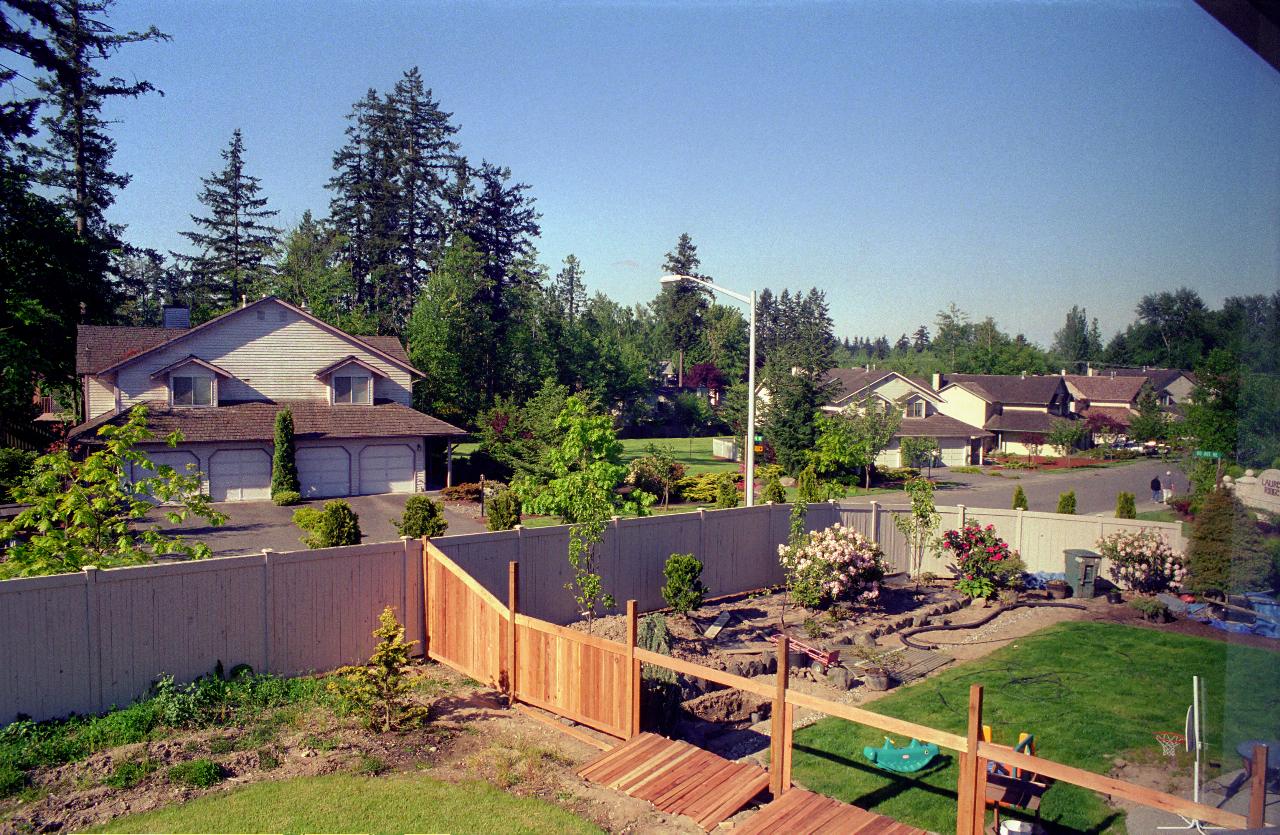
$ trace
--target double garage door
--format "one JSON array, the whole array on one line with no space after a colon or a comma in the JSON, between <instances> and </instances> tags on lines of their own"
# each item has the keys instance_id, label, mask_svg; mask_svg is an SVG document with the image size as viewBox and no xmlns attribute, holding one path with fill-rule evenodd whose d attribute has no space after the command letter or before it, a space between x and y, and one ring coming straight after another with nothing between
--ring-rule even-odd
<instances>
[{"instance_id":1,"label":"double garage door","mask_svg":"<svg viewBox=\"0 0 1280 835\"><path fill-rule=\"evenodd\" d=\"M214 502L265 500L270 498L271 458L264 449L219 449L209 457L206 475L209 495ZM186 451L155 451L146 453L151 462L157 466L168 466L183 474L199 472L201 468L196 455ZM154 471L134 466L134 480L154 476Z\"/></svg>"},{"instance_id":2,"label":"double garage door","mask_svg":"<svg viewBox=\"0 0 1280 835\"><path fill-rule=\"evenodd\" d=\"M404 493L415 492L417 481L414 449L407 444L380 444L367 446L354 450L341 446L302 447L297 450L296 456L302 495L306 498L320 498L358 494Z\"/></svg>"}]
</instances>

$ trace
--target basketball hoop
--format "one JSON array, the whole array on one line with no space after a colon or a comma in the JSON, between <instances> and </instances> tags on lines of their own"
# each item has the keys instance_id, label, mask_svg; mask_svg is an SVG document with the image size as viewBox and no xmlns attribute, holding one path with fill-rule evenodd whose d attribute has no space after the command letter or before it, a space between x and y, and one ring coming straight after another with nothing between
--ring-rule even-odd
<instances>
[{"instance_id":1,"label":"basketball hoop","mask_svg":"<svg viewBox=\"0 0 1280 835\"><path fill-rule=\"evenodd\" d=\"M1174 757L1179 749L1184 746L1186 739L1183 735L1173 732L1159 732L1154 735L1161 747L1162 752L1165 756Z\"/></svg>"}]
</instances>

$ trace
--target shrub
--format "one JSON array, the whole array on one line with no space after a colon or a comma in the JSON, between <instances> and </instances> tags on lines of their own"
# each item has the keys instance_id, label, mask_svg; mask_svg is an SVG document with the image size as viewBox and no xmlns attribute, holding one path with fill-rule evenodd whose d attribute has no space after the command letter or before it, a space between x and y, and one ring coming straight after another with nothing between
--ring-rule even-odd
<instances>
[{"instance_id":1,"label":"shrub","mask_svg":"<svg viewBox=\"0 0 1280 835\"><path fill-rule=\"evenodd\" d=\"M1191 541L1186 557L1187 578L1184 585L1191 591L1198 594L1208 593L1229 594L1266 589L1271 570L1271 558L1263 543L1253 516L1230 491L1220 489L1209 492L1193 525Z\"/></svg>"},{"instance_id":2,"label":"shrub","mask_svg":"<svg viewBox=\"0 0 1280 835\"><path fill-rule=\"evenodd\" d=\"M1136 519L1136 499L1133 493L1123 491L1118 494L1117 498L1115 514L1116 518L1125 519Z\"/></svg>"},{"instance_id":3,"label":"shrub","mask_svg":"<svg viewBox=\"0 0 1280 835\"><path fill-rule=\"evenodd\" d=\"M522 505L517 495L511 489L503 488L496 493L486 504L488 530L493 531L511 530L521 523Z\"/></svg>"},{"instance_id":4,"label":"shrub","mask_svg":"<svg viewBox=\"0 0 1280 835\"><path fill-rule=\"evenodd\" d=\"M291 409L285 408L277 413L275 419L274 448L272 469L271 492L273 499L280 492L300 493L300 483L297 469L294 442L294 425Z\"/></svg>"},{"instance_id":5,"label":"shrub","mask_svg":"<svg viewBox=\"0 0 1280 835\"><path fill-rule=\"evenodd\" d=\"M26 776L24 772L11 762L7 760L0 760L0 799L16 793L26 785Z\"/></svg>"},{"instance_id":6,"label":"shrub","mask_svg":"<svg viewBox=\"0 0 1280 835\"><path fill-rule=\"evenodd\" d=\"M1142 530L1134 532L1118 532L1102 538L1098 543L1099 552L1110 561L1109 575L1113 581L1124 588L1146 594L1154 594L1179 587L1185 577L1186 571L1181 557L1175 554L1164 536L1152 530Z\"/></svg>"},{"instance_id":7,"label":"shrub","mask_svg":"<svg viewBox=\"0 0 1280 835\"><path fill-rule=\"evenodd\" d=\"M389 605L379 617L380 626L372 632L379 641L366 666L342 668L327 684L327 689L337 697L341 709L358 714L371 729L386 732L426 720L426 709L412 706L406 698L412 687L407 674L411 647L418 642L404 642L404 628L398 622Z\"/></svg>"},{"instance_id":8,"label":"shrub","mask_svg":"<svg viewBox=\"0 0 1280 835\"><path fill-rule=\"evenodd\" d=\"M14 501L11 491L12 487L23 481L31 472L38 456L36 452L13 448L0 448L0 503L8 503Z\"/></svg>"},{"instance_id":9,"label":"shrub","mask_svg":"<svg viewBox=\"0 0 1280 835\"><path fill-rule=\"evenodd\" d=\"M293 523L305 533L301 540L308 548L315 549L359 544L362 537L358 516L345 500L334 500L326 503L322 511L311 508L300 508L293 513Z\"/></svg>"},{"instance_id":10,"label":"shrub","mask_svg":"<svg viewBox=\"0 0 1280 835\"><path fill-rule=\"evenodd\" d=\"M876 469L877 474L882 482L906 482L920 477L920 469L916 467L885 467Z\"/></svg>"},{"instance_id":11,"label":"shrub","mask_svg":"<svg viewBox=\"0 0 1280 835\"><path fill-rule=\"evenodd\" d=\"M709 472L683 477L676 485L678 493L688 501L699 504L713 504L717 499L720 473Z\"/></svg>"},{"instance_id":12,"label":"shrub","mask_svg":"<svg viewBox=\"0 0 1280 835\"><path fill-rule=\"evenodd\" d=\"M798 497L798 501L802 503L810 503L822 501L822 495L815 468L811 465L801 471L797 477L796 484Z\"/></svg>"},{"instance_id":13,"label":"shrub","mask_svg":"<svg viewBox=\"0 0 1280 835\"><path fill-rule=\"evenodd\" d=\"M995 533L993 525L982 526L977 520L968 520L961 529L946 531L943 535L943 548L952 552L956 561L950 568L957 578L955 588L970 598L993 598L1000 589L1017 587L1021 584L1025 566L1020 557Z\"/></svg>"},{"instance_id":14,"label":"shrub","mask_svg":"<svg viewBox=\"0 0 1280 835\"><path fill-rule=\"evenodd\" d=\"M1167 605L1153 597L1138 597L1128 602L1130 606L1147 620L1162 622L1168 619L1169 611Z\"/></svg>"},{"instance_id":15,"label":"shrub","mask_svg":"<svg viewBox=\"0 0 1280 835\"><path fill-rule=\"evenodd\" d=\"M808 608L820 608L838 600L849 600L868 603L878 598L880 582L886 573L883 555L876 543L863 536L860 532L837 523L825 529L797 538L794 544L779 546L779 556L791 597L797 603Z\"/></svg>"},{"instance_id":16,"label":"shrub","mask_svg":"<svg viewBox=\"0 0 1280 835\"><path fill-rule=\"evenodd\" d=\"M683 464L675 460L668 450L650 444L647 454L632 460L629 466L628 482L640 489L657 496L666 507L677 490L678 483L685 477L685 468Z\"/></svg>"},{"instance_id":17,"label":"shrub","mask_svg":"<svg viewBox=\"0 0 1280 835\"><path fill-rule=\"evenodd\" d=\"M400 536L405 536L413 538L442 536L446 531L448 524L444 516L443 505L427 496L418 494L408 498L401 519L393 522Z\"/></svg>"},{"instance_id":18,"label":"shrub","mask_svg":"<svg viewBox=\"0 0 1280 835\"><path fill-rule=\"evenodd\" d=\"M1056 512L1060 514L1065 514L1074 515L1076 512L1076 497L1074 491L1068 491L1059 495Z\"/></svg>"},{"instance_id":19,"label":"shrub","mask_svg":"<svg viewBox=\"0 0 1280 835\"><path fill-rule=\"evenodd\" d=\"M456 501L479 502L482 494L482 488L480 482L466 482L446 487L442 490L442 494L445 499L452 501Z\"/></svg>"},{"instance_id":20,"label":"shrub","mask_svg":"<svg viewBox=\"0 0 1280 835\"><path fill-rule=\"evenodd\" d=\"M681 690L676 673L666 668L645 663L641 668L643 695L642 702L642 726L649 728L668 729L680 713ZM659 613L652 613L643 618L637 626L637 645L646 650L667 656L671 655L670 637L665 617Z\"/></svg>"},{"instance_id":21,"label":"shrub","mask_svg":"<svg viewBox=\"0 0 1280 835\"><path fill-rule=\"evenodd\" d=\"M1181 517L1187 518L1194 517L1203 506L1203 497L1192 495L1172 495L1166 505L1177 513Z\"/></svg>"},{"instance_id":22,"label":"shrub","mask_svg":"<svg viewBox=\"0 0 1280 835\"><path fill-rule=\"evenodd\" d=\"M302 498L299 492L289 490L284 490L272 494L272 502L278 506L290 506L298 504Z\"/></svg>"},{"instance_id":23,"label":"shrub","mask_svg":"<svg viewBox=\"0 0 1280 835\"><path fill-rule=\"evenodd\" d=\"M740 498L736 485L736 479L734 475L727 473L722 473L718 479L715 506L721 509L734 508L738 506Z\"/></svg>"},{"instance_id":24,"label":"shrub","mask_svg":"<svg viewBox=\"0 0 1280 835\"><path fill-rule=\"evenodd\" d=\"M661 589L661 593L668 606L677 614L686 615L691 611L701 606L707 590L700 579L704 564L691 554L676 554L670 555L664 567L663 574L666 582Z\"/></svg>"},{"instance_id":25,"label":"shrub","mask_svg":"<svg viewBox=\"0 0 1280 835\"><path fill-rule=\"evenodd\" d=\"M225 778L225 774L221 766L211 760L202 758L176 765L169 769L168 775L171 780L195 787L202 788L207 788L216 784Z\"/></svg>"},{"instance_id":26,"label":"shrub","mask_svg":"<svg viewBox=\"0 0 1280 835\"><path fill-rule=\"evenodd\" d=\"M761 502L766 503L770 503L781 504L786 502L786 494L781 482L779 474L776 470L765 473L761 491Z\"/></svg>"},{"instance_id":27,"label":"shrub","mask_svg":"<svg viewBox=\"0 0 1280 835\"><path fill-rule=\"evenodd\" d=\"M1020 509L1024 511L1028 509L1028 502L1022 485L1015 486L1012 502L1012 509L1016 510Z\"/></svg>"}]
</instances>

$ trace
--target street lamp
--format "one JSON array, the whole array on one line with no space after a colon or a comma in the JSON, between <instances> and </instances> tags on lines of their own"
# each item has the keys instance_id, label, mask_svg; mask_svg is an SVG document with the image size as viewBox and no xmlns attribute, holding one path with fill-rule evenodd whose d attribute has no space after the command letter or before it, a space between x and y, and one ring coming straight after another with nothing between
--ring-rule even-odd
<instances>
[{"instance_id":1,"label":"street lamp","mask_svg":"<svg viewBox=\"0 0 1280 835\"><path fill-rule=\"evenodd\" d=\"M662 285L674 285L687 282L714 292L720 293L747 304L750 310L749 325L748 402L746 444L746 488L745 495L747 508L754 506L755 444L755 375L756 359L755 355L756 333L756 291L752 290L749 296L717 285L706 279L684 275L666 275L659 280Z\"/></svg>"}]
</instances>

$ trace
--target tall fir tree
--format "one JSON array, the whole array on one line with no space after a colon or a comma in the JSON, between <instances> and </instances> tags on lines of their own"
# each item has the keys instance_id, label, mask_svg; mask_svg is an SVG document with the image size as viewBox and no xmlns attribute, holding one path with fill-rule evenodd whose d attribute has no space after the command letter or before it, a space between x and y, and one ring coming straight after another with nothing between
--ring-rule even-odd
<instances>
[{"instance_id":1,"label":"tall fir tree","mask_svg":"<svg viewBox=\"0 0 1280 835\"><path fill-rule=\"evenodd\" d=\"M207 314L233 306L251 289L265 278L279 231L266 223L278 213L267 208L267 198L261 195L260 179L246 173L243 138L240 130L236 128L226 150L220 153L226 164L222 171L202 179L203 188L197 199L210 211L207 217L190 216L197 229L180 233L198 249L197 254L183 257L195 285L198 305L192 305Z\"/></svg>"},{"instance_id":2,"label":"tall fir tree","mask_svg":"<svg viewBox=\"0 0 1280 835\"><path fill-rule=\"evenodd\" d=\"M682 387L686 353L698 343L702 336L705 315L709 306L708 291L688 281L665 285L653 304L654 313L659 322L666 350L673 352L677 361L677 382ZM681 233L675 248L666 254L662 269L663 275L679 275L697 278L708 278L699 273L700 263L696 247L688 233Z\"/></svg>"},{"instance_id":3,"label":"tall fir tree","mask_svg":"<svg viewBox=\"0 0 1280 835\"><path fill-rule=\"evenodd\" d=\"M548 294L564 319L570 323L576 322L581 316L586 305L586 293L584 281L585 272L580 262L575 255L569 254L564 260L562 268L552 279L548 288Z\"/></svg>"},{"instance_id":4,"label":"tall fir tree","mask_svg":"<svg viewBox=\"0 0 1280 835\"><path fill-rule=\"evenodd\" d=\"M153 25L142 31L117 32L106 19L115 0L54 0L56 23L50 30L49 42L58 71L38 79L37 86L53 112L43 120L48 143L31 149L38 166L40 181L60 195L59 203L64 206L81 236L97 235L110 245L115 236L105 220L105 212L114 201L114 192L126 187L131 177L110 167L117 147L108 130L110 123L101 113L108 102L120 98L134 98L157 90L149 81L129 81L116 77L103 78L100 69L123 45L170 39Z\"/></svg>"}]
</instances>

